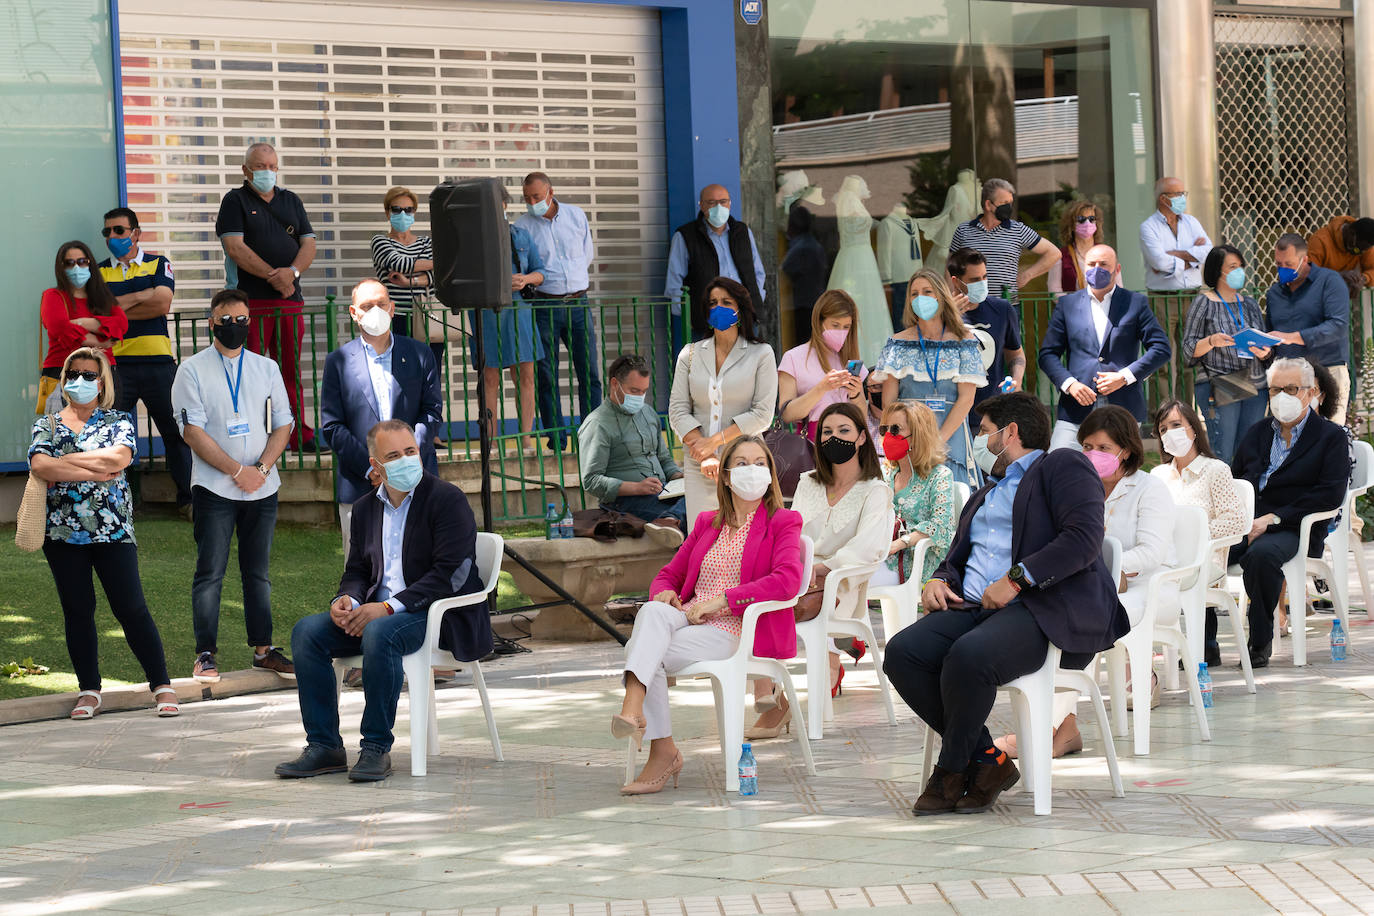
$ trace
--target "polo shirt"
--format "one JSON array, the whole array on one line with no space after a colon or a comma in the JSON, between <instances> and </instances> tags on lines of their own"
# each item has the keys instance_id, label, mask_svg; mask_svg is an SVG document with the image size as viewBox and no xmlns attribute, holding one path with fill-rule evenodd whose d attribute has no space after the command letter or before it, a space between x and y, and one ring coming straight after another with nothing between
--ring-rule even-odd
<instances>
[{"instance_id":1,"label":"polo shirt","mask_svg":"<svg viewBox=\"0 0 1374 916\"><path fill-rule=\"evenodd\" d=\"M974 333L987 377L987 384L975 390L974 405L978 404L990 397L1000 394L1000 385L1007 374L1005 363L1005 351L1023 348L1017 316L1008 300L996 297L989 297L972 309L962 314L963 324ZM968 420L975 430L982 420L974 411L970 410Z\"/></svg>"},{"instance_id":2,"label":"polo shirt","mask_svg":"<svg viewBox=\"0 0 1374 916\"><path fill-rule=\"evenodd\" d=\"M116 297L157 287L175 290L172 265L165 256L146 253L140 248L127 265L112 257L99 262L100 273L111 292ZM113 351L117 359L128 362L173 362L173 350L168 331L167 315L161 315L151 318L130 320L124 339L115 344Z\"/></svg>"},{"instance_id":3,"label":"polo shirt","mask_svg":"<svg viewBox=\"0 0 1374 916\"><path fill-rule=\"evenodd\" d=\"M228 191L222 200L215 224L216 237L241 236L251 251L272 268L290 267L298 254L300 246L299 239L315 236L302 202L293 192L276 186L272 201L264 201L245 180L243 186ZM267 280L240 269L237 273L237 287L253 299L288 299L303 302L300 284L296 281L291 297L282 297Z\"/></svg>"},{"instance_id":4,"label":"polo shirt","mask_svg":"<svg viewBox=\"0 0 1374 916\"><path fill-rule=\"evenodd\" d=\"M957 226L950 244L951 252L967 247L978 250L986 260L990 293L995 296L1004 296L1013 304L1019 301L1018 279L1020 259L1023 252L1033 249L1041 240L1041 236L1026 224L1013 220L1003 222L990 232L983 227L980 216Z\"/></svg>"}]
</instances>

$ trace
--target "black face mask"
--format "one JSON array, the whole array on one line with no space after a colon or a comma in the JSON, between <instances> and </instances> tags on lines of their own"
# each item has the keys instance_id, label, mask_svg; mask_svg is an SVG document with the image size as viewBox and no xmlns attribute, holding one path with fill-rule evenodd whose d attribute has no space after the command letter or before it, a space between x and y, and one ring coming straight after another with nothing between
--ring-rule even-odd
<instances>
[{"instance_id":1,"label":"black face mask","mask_svg":"<svg viewBox=\"0 0 1374 916\"><path fill-rule=\"evenodd\" d=\"M857 442L843 439L836 436L832 436L821 442L820 451L825 458L833 464L842 464L846 463L855 457L857 450Z\"/></svg>"},{"instance_id":2,"label":"black face mask","mask_svg":"<svg viewBox=\"0 0 1374 916\"><path fill-rule=\"evenodd\" d=\"M247 339L249 331L248 327L236 323L224 324L216 323L213 327L213 333L216 339L226 348L232 350L242 347Z\"/></svg>"},{"instance_id":3,"label":"black face mask","mask_svg":"<svg viewBox=\"0 0 1374 916\"><path fill-rule=\"evenodd\" d=\"M883 407L883 395L881 389L874 391L870 391L868 400L873 407L881 411Z\"/></svg>"},{"instance_id":4,"label":"black face mask","mask_svg":"<svg viewBox=\"0 0 1374 916\"><path fill-rule=\"evenodd\" d=\"M1013 212L1012 204L1006 203L995 208L993 216L1000 222L1007 222L1012 218Z\"/></svg>"}]
</instances>

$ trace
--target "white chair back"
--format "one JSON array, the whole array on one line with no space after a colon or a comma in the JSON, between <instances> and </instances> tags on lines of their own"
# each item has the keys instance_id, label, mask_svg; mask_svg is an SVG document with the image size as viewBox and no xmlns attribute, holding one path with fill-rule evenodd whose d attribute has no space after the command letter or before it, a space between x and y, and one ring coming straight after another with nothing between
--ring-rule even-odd
<instances>
[{"instance_id":1,"label":"white chair back","mask_svg":"<svg viewBox=\"0 0 1374 916\"><path fill-rule=\"evenodd\" d=\"M1242 513L1247 532L1253 524L1255 516L1255 507L1256 495L1253 485L1247 480L1236 478L1233 483L1242 506Z\"/></svg>"},{"instance_id":2,"label":"white chair back","mask_svg":"<svg viewBox=\"0 0 1374 916\"><path fill-rule=\"evenodd\" d=\"M810 581L810 572L814 564L815 547L813 539L806 535L802 535L800 539L802 566L802 575L798 590L793 599L793 603L799 600L808 589Z\"/></svg>"},{"instance_id":3,"label":"white chair back","mask_svg":"<svg viewBox=\"0 0 1374 916\"><path fill-rule=\"evenodd\" d=\"M497 588L503 557L503 538L499 535L486 532L478 532L476 536L476 560L478 572L483 584L483 594L490 594Z\"/></svg>"},{"instance_id":4,"label":"white chair back","mask_svg":"<svg viewBox=\"0 0 1374 916\"><path fill-rule=\"evenodd\" d=\"M1194 571L1180 580L1179 586L1185 602L1191 599L1200 599L1208 584L1205 573L1208 567L1211 544L1208 534L1208 517L1206 511L1199 506L1177 506L1174 525L1174 545L1177 561L1175 570L1189 568Z\"/></svg>"},{"instance_id":5,"label":"white chair back","mask_svg":"<svg viewBox=\"0 0 1374 916\"><path fill-rule=\"evenodd\" d=\"M1109 571L1113 583L1119 583L1122 575L1122 547L1119 540L1111 536L1106 536L1103 541L1102 558Z\"/></svg>"},{"instance_id":6,"label":"white chair back","mask_svg":"<svg viewBox=\"0 0 1374 916\"><path fill-rule=\"evenodd\" d=\"M1360 440L1354 443L1354 466L1349 488L1353 495L1360 495L1371 486L1371 476L1374 472L1374 446L1367 442Z\"/></svg>"},{"instance_id":7,"label":"white chair back","mask_svg":"<svg viewBox=\"0 0 1374 916\"><path fill-rule=\"evenodd\" d=\"M956 520L962 515L963 508L966 506L971 496L971 490L968 484L961 482L954 482L955 500L953 510L953 515Z\"/></svg>"}]
</instances>

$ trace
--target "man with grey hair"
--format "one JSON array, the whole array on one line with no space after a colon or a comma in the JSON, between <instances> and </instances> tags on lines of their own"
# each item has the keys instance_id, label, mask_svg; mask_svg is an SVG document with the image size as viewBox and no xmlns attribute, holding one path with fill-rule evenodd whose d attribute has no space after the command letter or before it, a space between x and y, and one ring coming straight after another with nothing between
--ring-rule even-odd
<instances>
[{"instance_id":1,"label":"man with grey hair","mask_svg":"<svg viewBox=\"0 0 1374 916\"><path fill-rule=\"evenodd\" d=\"M1306 514L1334 509L1344 502L1351 465L1349 442L1342 428L1320 416L1312 403L1318 392L1312 365L1303 358L1279 358L1267 370L1271 418L1260 421L1244 434L1232 464L1233 477L1249 481L1255 490L1255 521L1245 541L1230 550L1229 564L1240 564L1248 600L1249 654L1252 667L1268 666L1274 632L1273 619L1285 581L1281 565L1295 556L1298 548L1299 522ZM1309 556L1320 556L1328 528L1324 521L1311 527ZM1304 594L1290 596L1293 601L1305 600Z\"/></svg>"},{"instance_id":2,"label":"man with grey hair","mask_svg":"<svg viewBox=\"0 0 1374 916\"><path fill-rule=\"evenodd\" d=\"M1201 266L1213 244L1198 220L1187 212L1187 195L1183 181L1173 177L1162 177L1154 185L1156 209L1140 226L1140 245L1145 264L1147 289L1165 291L1199 288L1202 284Z\"/></svg>"},{"instance_id":3,"label":"man with grey hair","mask_svg":"<svg viewBox=\"0 0 1374 916\"><path fill-rule=\"evenodd\" d=\"M993 178L983 184L981 215L957 227L950 244L950 252L972 247L983 254L987 264L987 281L992 295L1005 298L1019 309L1019 289L1032 279L1046 273L1060 258L1060 253L1053 243L1039 235L1035 230L1013 218L1014 187L1008 181ZM1022 254L1026 250L1038 255L1038 260L1023 270L1019 267Z\"/></svg>"},{"instance_id":4,"label":"man with grey hair","mask_svg":"<svg viewBox=\"0 0 1374 916\"><path fill-rule=\"evenodd\" d=\"M1346 285L1337 272L1310 263L1306 239L1297 234L1288 232L1277 240L1275 257L1279 278L1267 291L1265 305L1273 335L1284 341L1275 348L1277 357L1302 357L1327 368L1335 378L1339 392L1339 403L1334 406L1333 420L1344 426L1350 391L1349 358L1349 323L1350 301Z\"/></svg>"},{"instance_id":5,"label":"man with grey hair","mask_svg":"<svg viewBox=\"0 0 1374 916\"><path fill-rule=\"evenodd\" d=\"M303 300L299 279L316 257L316 237L299 196L278 186L278 155L271 143L260 142L249 145L241 168L245 183L223 195L214 229L236 273L235 286L248 295L251 321L247 345L250 350L271 356L281 368L290 405L298 423L290 444L294 448L315 448L315 436L304 417L298 364L304 329Z\"/></svg>"}]
</instances>

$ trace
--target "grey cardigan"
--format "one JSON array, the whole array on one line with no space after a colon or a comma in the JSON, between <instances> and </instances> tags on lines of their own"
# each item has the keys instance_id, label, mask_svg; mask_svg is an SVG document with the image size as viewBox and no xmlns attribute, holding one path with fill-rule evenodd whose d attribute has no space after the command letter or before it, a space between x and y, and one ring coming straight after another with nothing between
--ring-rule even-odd
<instances>
[{"instance_id":1,"label":"grey cardigan","mask_svg":"<svg viewBox=\"0 0 1374 916\"><path fill-rule=\"evenodd\" d=\"M778 399L778 380L776 360L771 346L761 343L751 343L740 336L724 361L718 374L715 370L714 334L684 347L678 355L669 407L669 423L679 439L698 427L704 435L712 435L713 419L724 429L735 423L743 434L761 434L772 425Z\"/></svg>"}]
</instances>

